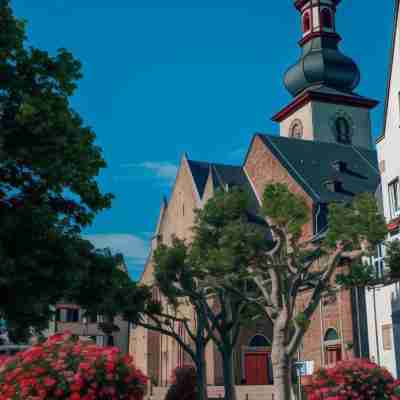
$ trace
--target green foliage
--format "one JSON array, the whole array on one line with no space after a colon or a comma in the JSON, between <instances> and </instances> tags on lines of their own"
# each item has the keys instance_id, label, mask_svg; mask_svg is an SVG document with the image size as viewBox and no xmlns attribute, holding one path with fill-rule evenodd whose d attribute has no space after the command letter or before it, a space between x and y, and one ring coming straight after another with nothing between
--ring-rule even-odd
<instances>
[{"instance_id":1,"label":"green foliage","mask_svg":"<svg viewBox=\"0 0 400 400\"><path fill-rule=\"evenodd\" d=\"M372 283L375 279L375 275L373 266L364 262L364 263L360 260L356 260L351 263L349 270L345 273L337 274L336 277L336 282L341 286L348 288L361 287L365 287Z\"/></svg>"},{"instance_id":2,"label":"green foliage","mask_svg":"<svg viewBox=\"0 0 400 400\"><path fill-rule=\"evenodd\" d=\"M325 245L329 248L335 248L339 242L349 244L349 248L360 248L361 243L365 241L369 244L369 250L374 251L375 247L384 240L387 234L387 229L384 220L377 207L376 200L372 194L362 194L355 197L352 203L334 203L329 206L328 223L328 232L325 241Z\"/></svg>"},{"instance_id":3,"label":"green foliage","mask_svg":"<svg viewBox=\"0 0 400 400\"><path fill-rule=\"evenodd\" d=\"M307 329L309 326L311 322L304 313L300 312L296 314L295 320L297 324L297 325L305 329Z\"/></svg>"},{"instance_id":4,"label":"green foliage","mask_svg":"<svg viewBox=\"0 0 400 400\"><path fill-rule=\"evenodd\" d=\"M390 274L393 279L400 279L400 240L394 240L394 241L386 243L386 255L385 262L388 267L390 271Z\"/></svg>"},{"instance_id":5,"label":"green foliage","mask_svg":"<svg viewBox=\"0 0 400 400\"><path fill-rule=\"evenodd\" d=\"M251 215L248 210L248 199L245 193L235 188L228 192L218 191L213 198L209 200L203 209L197 212L197 223L194 229L194 239L191 247L190 260L197 273L201 273L205 276L214 277L216 283L222 280L227 284L238 285L238 282L243 282L249 275L248 266L252 263L260 260L265 251L271 247L271 241L268 229L263 219Z\"/></svg>"},{"instance_id":6,"label":"green foliage","mask_svg":"<svg viewBox=\"0 0 400 400\"><path fill-rule=\"evenodd\" d=\"M277 183L268 185L265 189L263 196L262 215L268 218L272 223L277 225L296 237L300 236L302 227L309 221L310 217L308 208L304 199L290 192L286 184Z\"/></svg>"},{"instance_id":7,"label":"green foliage","mask_svg":"<svg viewBox=\"0 0 400 400\"><path fill-rule=\"evenodd\" d=\"M81 64L66 50L61 48L55 56L33 47L26 47L26 23L15 18L8 0L0 0L0 222L2 229L0 236L0 257L1 261L0 278L0 316L6 318L17 338L25 337L28 327L40 329L45 326L50 315L49 306L64 296L68 288L75 284L80 271L90 267L96 258L94 249L79 237L80 230L90 224L97 213L110 206L112 195L102 194L95 179L106 165L101 150L95 143L95 134L69 105L69 97L74 94L78 81L81 77Z\"/></svg>"}]
</instances>

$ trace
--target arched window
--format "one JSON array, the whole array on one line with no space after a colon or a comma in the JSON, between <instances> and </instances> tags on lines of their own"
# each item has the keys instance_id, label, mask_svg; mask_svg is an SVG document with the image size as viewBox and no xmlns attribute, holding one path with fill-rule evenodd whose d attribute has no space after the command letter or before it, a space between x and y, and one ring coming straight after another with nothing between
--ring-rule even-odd
<instances>
[{"instance_id":1,"label":"arched window","mask_svg":"<svg viewBox=\"0 0 400 400\"><path fill-rule=\"evenodd\" d=\"M338 143L347 144L351 144L351 132L350 125L346 118L342 117L338 117L335 122L334 126L336 135L336 138Z\"/></svg>"},{"instance_id":2,"label":"arched window","mask_svg":"<svg viewBox=\"0 0 400 400\"><path fill-rule=\"evenodd\" d=\"M311 27L310 13L305 13L303 19L303 32L305 33L309 31L310 31Z\"/></svg>"},{"instance_id":3,"label":"arched window","mask_svg":"<svg viewBox=\"0 0 400 400\"><path fill-rule=\"evenodd\" d=\"M324 338L325 358L325 365L333 365L342 360L342 348L337 330L332 328L331 328L326 331Z\"/></svg>"},{"instance_id":4,"label":"arched window","mask_svg":"<svg viewBox=\"0 0 400 400\"><path fill-rule=\"evenodd\" d=\"M270 347L271 345L270 341L264 336L262 335L255 335L250 341L249 346L252 347Z\"/></svg>"},{"instance_id":5,"label":"arched window","mask_svg":"<svg viewBox=\"0 0 400 400\"><path fill-rule=\"evenodd\" d=\"M328 329L325 335L324 340L326 342L330 342L339 340L339 337L337 332L336 329L331 328L329 329Z\"/></svg>"},{"instance_id":6,"label":"arched window","mask_svg":"<svg viewBox=\"0 0 400 400\"><path fill-rule=\"evenodd\" d=\"M333 28L333 24L331 11L327 8L323 8L321 11L321 24L323 28L331 29Z\"/></svg>"},{"instance_id":7,"label":"arched window","mask_svg":"<svg viewBox=\"0 0 400 400\"><path fill-rule=\"evenodd\" d=\"M290 137L298 139L301 139L303 136L303 128L302 124L300 120L296 120L291 124L290 131Z\"/></svg>"}]
</instances>

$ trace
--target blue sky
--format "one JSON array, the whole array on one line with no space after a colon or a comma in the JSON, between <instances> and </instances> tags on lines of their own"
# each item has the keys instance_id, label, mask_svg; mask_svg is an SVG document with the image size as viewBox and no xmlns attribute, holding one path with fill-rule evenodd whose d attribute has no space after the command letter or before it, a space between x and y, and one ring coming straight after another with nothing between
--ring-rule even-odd
<instances>
[{"instance_id":1,"label":"blue sky","mask_svg":"<svg viewBox=\"0 0 400 400\"><path fill-rule=\"evenodd\" d=\"M32 44L53 53L60 47L68 48L84 65L84 77L72 102L73 106L96 132L109 167L98 177L102 188L117 195L112 209L101 214L86 234L99 247L109 246L124 253L132 276L137 277L142 270L150 238L155 226L163 193L168 195L182 152L195 159L239 164L254 132L278 133L277 127L269 118L291 100L282 83L283 72L299 57L300 22L292 0L12 0L15 13L29 21L29 39ZM374 136L378 135L381 129L392 26L393 0L378 1L346 0L338 7L337 28L343 39L341 49L358 63L362 73L362 80L357 92L382 102L373 114Z\"/></svg>"}]
</instances>

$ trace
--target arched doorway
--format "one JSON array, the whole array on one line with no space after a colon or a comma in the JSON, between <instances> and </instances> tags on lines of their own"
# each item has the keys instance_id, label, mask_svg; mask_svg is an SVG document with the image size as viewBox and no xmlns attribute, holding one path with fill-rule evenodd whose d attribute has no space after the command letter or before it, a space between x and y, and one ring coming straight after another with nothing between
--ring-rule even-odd
<instances>
[{"instance_id":1,"label":"arched doorway","mask_svg":"<svg viewBox=\"0 0 400 400\"><path fill-rule=\"evenodd\" d=\"M331 328L326 331L324 338L325 360L325 365L333 365L342 360L342 348L340 339L337 330L333 328Z\"/></svg>"},{"instance_id":2,"label":"arched doorway","mask_svg":"<svg viewBox=\"0 0 400 400\"><path fill-rule=\"evenodd\" d=\"M244 347L243 352L244 378L245 385L269 385L273 384L273 379L271 357L271 342L263 335L257 334L251 338L248 346Z\"/></svg>"}]
</instances>

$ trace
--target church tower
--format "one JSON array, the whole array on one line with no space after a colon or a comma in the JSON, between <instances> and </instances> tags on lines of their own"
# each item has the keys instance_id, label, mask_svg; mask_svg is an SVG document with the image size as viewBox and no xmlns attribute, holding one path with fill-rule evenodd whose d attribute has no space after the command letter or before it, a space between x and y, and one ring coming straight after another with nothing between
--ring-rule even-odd
<instances>
[{"instance_id":1,"label":"church tower","mask_svg":"<svg viewBox=\"0 0 400 400\"><path fill-rule=\"evenodd\" d=\"M274 116L273 120L280 124L280 136L358 146L369 149L373 149L373 144L371 130L370 110L376 106L378 102L358 95L354 91L360 81L360 72L355 62L340 51L338 45L341 40L336 28L336 10L341 0L296 0L294 4L300 14L302 31L302 37L299 44L302 49L302 53L298 62L287 70L284 80L285 86L294 98L292 102Z\"/></svg>"}]
</instances>

